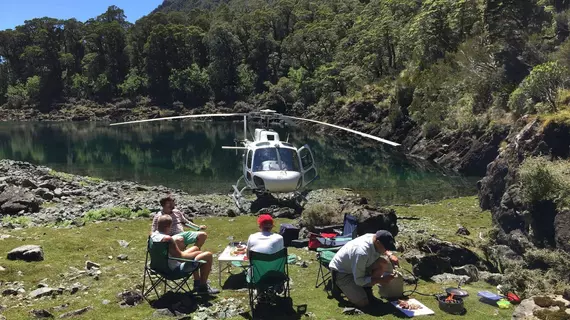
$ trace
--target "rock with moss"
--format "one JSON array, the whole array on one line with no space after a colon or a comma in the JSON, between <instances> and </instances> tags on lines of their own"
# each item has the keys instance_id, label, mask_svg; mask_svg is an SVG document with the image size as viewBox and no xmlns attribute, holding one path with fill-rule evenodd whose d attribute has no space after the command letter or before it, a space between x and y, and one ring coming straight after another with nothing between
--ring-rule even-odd
<instances>
[{"instance_id":1,"label":"rock with moss","mask_svg":"<svg viewBox=\"0 0 570 320\"><path fill-rule=\"evenodd\" d=\"M7 254L7 258L10 260L38 261L44 261L44 253L42 248L38 245L25 245L13 249Z\"/></svg>"}]
</instances>

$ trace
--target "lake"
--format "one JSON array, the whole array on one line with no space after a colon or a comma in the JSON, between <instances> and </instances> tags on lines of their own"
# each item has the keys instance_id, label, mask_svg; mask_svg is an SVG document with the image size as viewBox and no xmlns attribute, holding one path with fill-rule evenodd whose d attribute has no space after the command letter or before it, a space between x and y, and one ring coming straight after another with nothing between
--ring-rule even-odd
<instances>
[{"instance_id":1,"label":"lake","mask_svg":"<svg viewBox=\"0 0 570 320\"><path fill-rule=\"evenodd\" d=\"M55 170L113 180L129 180L150 185L162 185L195 193L228 193L241 174L242 154L232 150L222 150L222 145L233 146L235 138L243 138L243 126L241 122L213 122L169 121L111 127L108 123L80 122L67 123L53 122L0 122L0 158L14 159L51 167ZM314 127L309 128L297 127L290 128L274 127L283 139L288 138L297 148L307 143L314 153L320 178L311 188L350 188L381 204L414 203L475 194L477 177L464 177L444 170L430 163L405 156L396 148L357 136L339 135L330 130L315 133Z\"/></svg>"}]
</instances>

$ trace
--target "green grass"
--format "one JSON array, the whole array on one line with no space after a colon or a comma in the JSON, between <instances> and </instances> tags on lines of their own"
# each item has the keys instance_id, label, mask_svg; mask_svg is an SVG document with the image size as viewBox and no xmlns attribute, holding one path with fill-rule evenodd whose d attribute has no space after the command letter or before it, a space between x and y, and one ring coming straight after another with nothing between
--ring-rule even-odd
<instances>
[{"instance_id":1,"label":"green grass","mask_svg":"<svg viewBox=\"0 0 570 320\"><path fill-rule=\"evenodd\" d=\"M551 113L542 115L540 117L541 120L543 120L542 128L545 128L552 123L559 124L563 124L569 126L570 126L570 109L562 109L555 113Z\"/></svg>"},{"instance_id":2,"label":"green grass","mask_svg":"<svg viewBox=\"0 0 570 320\"><path fill-rule=\"evenodd\" d=\"M24 216L15 217L11 216L5 216L1 219L3 224L8 224L10 223L14 225L22 227L26 227L30 225L32 223L32 219L30 217Z\"/></svg>"},{"instance_id":3,"label":"green grass","mask_svg":"<svg viewBox=\"0 0 570 320\"><path fill-rule=\"evenodd\" d=\"M146 209L135 211L125 207L114 207L112 208L106 208L93 210L89 211L83 216L82 220L85 222L104 220L111 218L119 218L132 219L140 217L150 217L150 210Z\"/></svg>"},{"instance_id":4,"label":"green grass","mask_svg":"<svg viewBox=\"0 0 570 320\"><path fill-rule=\"evenodd\" d=\"M0 264L7 269L2 275L2 281L22 281L27 292L35 289L38 282L45 278L50 286L68 285L77 281L89 287L87 294L81 293L73 295L66 293L53 299L31 301L23 306L18 306L19 300L11 297L0 297L0 304L10 307L3 312L7 318L18 320L29 319L28 313L30 309L48 308L66 303L71 305L64 311L53 311L56 317L64 312L92 305L95 309L73 319L149 319L154 310L146 303L132 308L120 309L116 295L125 289L133 289L136 285L141 284L146 242L151 221L147 219L137 219L132 221L91 223L79 228L59 229L36 227L19 230L5 230L1 232L14 236L0 242L5 251L24 244L37 244L43 247L45 254L45 261L30 263L6 260L5 254L0 256ZM371 316L342 316L342 309L334 299L329 300L322 288L314 289L314 283L318 267L315 258L315 253L307 250L290 248L289 252L308 262L308 269L293 265L289 269L293 282L291 294L295 305L307 304L307 311L313 313L316 319L376 319ZM433 218L429 227L444 239L451 240L444 236L454 233L445 231L443 227L453 227L455 221L466 220L463 224L475 229L475 225L480 224L486 228L490 223L488 215L478 213L481 217L475 217L476 198L470 197L425 206L397 207L399 216L414 216L423 219ZM235 240L247 240L248 235L257 231L255 217L238 217L233 219L217 217L196 219L197 224L207 224L209 236L204 249L219 254L228 242L228 237L233 236ZM484 282L463 286L473 295L465 301L468 312L462 319L510 319L511 310L503 310L478 302L476 294L479 290L495 290ZM82 270L87 259L101 264L102 274L99 282L87 276L71 281L65 280L71 266ZM433 319L458 319L440 311L434 298L414 296L437 313ZM236 297L248 311L247 293L224 289L217 299ZM445 286L432 283L420 282L419 291L426 293L440 293ZM218 288L217 266L215 262L211 281ZM118 254L128 254L129 260L124 263L115 259ZM125 240L131 242L128 248L120 247L117 240ZM417 221L401 220L400 226L407 228L409 224ZM292 222L285 219L276 219L276 225ZM389 314L380 319L398 319L397 315ZM409 270L410 265L403 261L402 266ZM107 305L101 304L104 299L112 301ZM228 273L223 273L223 280L227 279ZM18 271L24 273L20 277Z\"/></svg>"},{"instance_id":5,"label":"green grass","mask_svg":"<svg viewBox=\"0 0 570 320\"><path fill-rule=\"evenodd\" d=\"M49 173L49 175L59 178L64 181L71 182L69 181L73 181L74 177L74 175L68 173L56 171L54 170L50 170Z\"/></svg>"}]
</instances>

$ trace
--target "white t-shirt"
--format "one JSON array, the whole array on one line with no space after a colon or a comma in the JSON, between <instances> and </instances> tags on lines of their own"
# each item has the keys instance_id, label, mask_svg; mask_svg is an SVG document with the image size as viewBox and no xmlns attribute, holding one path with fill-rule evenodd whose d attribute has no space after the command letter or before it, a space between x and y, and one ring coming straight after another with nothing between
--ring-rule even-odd
<instances>
[{"instance_id":1,"label":"white t-shirt","mask_svg":"<svg viewBox=\"0 0 570 320\"><path fill-rule=\"evenodd\" d=\"M265 254L272 254L277 252L283 249L284 247L283 237L279 234L274 233L270 232L259 232L250 235L247 244L247 250Z\"/></svg>"},{"instance_id":2,"label":"white t-shirt","mask_svg":"<svg viewBox=\"0 0 570 320\"><path fill-rule=\"evenodd\" d=\"M154 242L162 242L164 238L164 237L168 236L168 235L160 233L159 231L156 231L151 234L151 240ZM171 270L177 269L181 263L182 262L170 259L168 261L168 265Z\"/></svg>"}]
</instances>

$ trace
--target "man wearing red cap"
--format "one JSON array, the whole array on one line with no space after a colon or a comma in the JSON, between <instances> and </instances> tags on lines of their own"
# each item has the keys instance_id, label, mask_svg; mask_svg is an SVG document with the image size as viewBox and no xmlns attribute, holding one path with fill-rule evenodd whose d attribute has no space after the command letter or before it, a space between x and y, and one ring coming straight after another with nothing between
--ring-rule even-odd
<instances>
[{"instance_id":1,"label":"man wearing red cap","mask_svg":"<svg viewBox=\"0 0 570 320\"><path fill-rule=\"evenodd\" d=\"M265 254L272 254L278 252L284 248L284 244L283 237L280 235L272 232L274 225L272 215L264 214L259 216L257 221L260 231L249 236L247 244L247 250Z\"/></svg>"}]
</instances>

